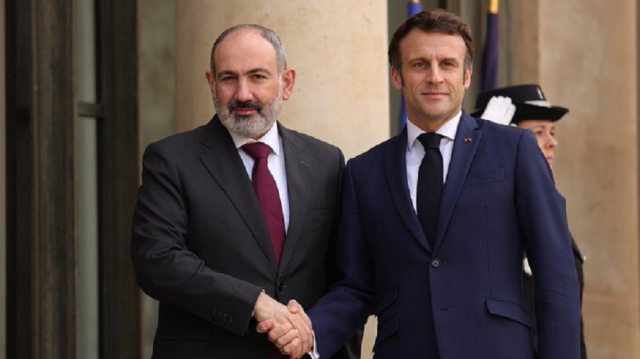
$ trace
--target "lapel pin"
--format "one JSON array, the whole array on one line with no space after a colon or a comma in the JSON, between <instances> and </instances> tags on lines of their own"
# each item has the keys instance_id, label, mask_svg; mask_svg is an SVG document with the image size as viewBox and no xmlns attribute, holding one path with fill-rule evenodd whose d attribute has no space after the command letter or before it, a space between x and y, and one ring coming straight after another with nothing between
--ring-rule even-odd
<instances>
[{"instance_id":1,"label":"lapel pin","mask_svg":"<svg viewBox=\"0 0 640 359\"><path fill-rule=\"evenodd\" d=\"M465 143L471 142L472 140L472 138L470 137L465 137L464 140Z\"/></svg>"}]
</instances>

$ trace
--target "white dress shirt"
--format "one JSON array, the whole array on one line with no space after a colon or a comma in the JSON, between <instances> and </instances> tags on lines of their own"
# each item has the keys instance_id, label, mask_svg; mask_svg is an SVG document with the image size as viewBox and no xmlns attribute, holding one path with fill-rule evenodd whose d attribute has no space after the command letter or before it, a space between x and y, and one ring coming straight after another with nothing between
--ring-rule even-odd
<instances>
[{"instance_id":1,"label":"white dress shirt","mask_svg":"<svg viewBox=\"0 0 640 359\"><path fill-rule=\"evenodd\" d=\"M271 154L267 157L268 168L274 179L279 193L283 214L285 234L288 230L289 220L289 209L287 180L286 176L284 152L281 139L278 134L277 125L274 124L271 129L262 137L257 141L251 138L247 138L230 132L230 133L250 179L251 179L255 160L241 148L244 144L256 142L261 142L269 146L272 150Z\"/></svg>"},{"instance_id":2,"label":"white dress shirt","mask_svg":"<svg viewBox=\"0 0 640 359\"><path fill-rule=\"evenodd\" d=\"M414 209L417 213L417 188L419 167L425 154L425 150L421 142L417 139L419 135L425 132L411 122L411 118L407 122L407 140L406 163L407 179L409 191ZM442 155L443 163L443 183L446 183L448 169L451 159L454 141L461 115L461 111L439 128L436 132L443 136L440 143L440 151Z\"/></svg>"}]
</instances>

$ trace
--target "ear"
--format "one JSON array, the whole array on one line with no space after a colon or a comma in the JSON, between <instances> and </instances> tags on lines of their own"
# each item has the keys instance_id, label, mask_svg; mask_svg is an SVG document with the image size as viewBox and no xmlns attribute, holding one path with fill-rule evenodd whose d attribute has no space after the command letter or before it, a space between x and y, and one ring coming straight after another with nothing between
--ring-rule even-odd
<instances>
[{"instance_id":1,"label":"ear","mask_svg":"<svg viewBox=\"0 0 640 359\"><path fill-rule=\"evenodd\" d=\"M403 80L400 71L396 70L395 67L391 66L390 71L392 83L395 89L400 90L402 90L403 84Z\"/></svg>"},{"instance_id":2,"label":"ear","mask_svg":"<svg viewBox=\"0 0 640 359\"><path fill-rule=\"evenodd\" d=\"M464 88L467 89L470 87L471 80L472 76L473 68L472 66L469 66L466 70L464 74L463 81Z\"/></svg>"},{"instance_id":3,"label":"ear","mask_svg":"<svg viewBox=\"0 0 640 359\"><path fill-rule=\"evenodd\" d=\"M215 92L215 77L211 70L207 70L206 73L206 78L210 88L212 94L216 93Z\"/></svg>"},{"instance_id":4,"label":"ear","mask_svg":"<svg viewBox=\"0 0 640 359\"><path fill-rule=\"evenodd\" d=\"M282 79L283 91L282 90L283 98L284 100L288 100L290 98L295 82L295 76L296 74L295 69L291 68L286 68L282 75Z\"/></svg>"}]
</instances>

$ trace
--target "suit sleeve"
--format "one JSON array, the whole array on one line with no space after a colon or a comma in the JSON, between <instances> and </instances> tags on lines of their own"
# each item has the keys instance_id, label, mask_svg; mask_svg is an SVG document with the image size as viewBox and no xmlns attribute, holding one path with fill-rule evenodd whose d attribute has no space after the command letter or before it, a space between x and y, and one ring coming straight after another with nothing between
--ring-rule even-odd
<instances>
[{"instance_id":1,"label":"suit sleeve","mask_svg":"<svg viewBox=\"0 0 640 359\"><path fill-rule=\"evenodd\" d=\"M525 130L519 141L516 163L516 206L521 235L524 238L528 259L535 277L535 303L539 340L539 359L566 358L579 358L580 324L579 286L574 266L571 242L567 224L564 199L555 187L550 169L531 132Z\"/></svg>"},{"instance_id":2,"label":"suit sleeve","mask_svg":"<svg viewBox=\"0 0 640 359\"><path fill-rule=\"evenodd\" d=\"M341 273L338 269L336 254L338 251L336 248L338 235L339 219L341 215L341 205L336 212L336 219L331 238L331 245L327 252L327 257L326 261L327 265L327 276L330 285L338 282L341 277ZM337 351L332 357L332 359L356 359L361 357L362 342L364 335L364 325L355 331L356 332L345 344L342 348ZM339 154L340 172L339 179L340 177L337 203L341 203L341 199L343 191L343 184L345 163L344 154L338 149Z\"/></svg>"},{"instance_id":3,"label":"suit sleeve","mask_svg":"<svg viewBox=\"0 0 640 359\"><path fill-rule=\"evenodd\" d=\"M316 338L317 348L322 358L329 358L342 346L360 329L364 326L369 315L373 313L375 298L373 282L374 269L372 260L365 243L358 211L357 195L354 187L352 173L352 166L347 163L343 185L343 195L341 216L337 240L334 250L338 280L330 289L312 308L309 312Z\"/></svg>"},{"instance_id":4,"label":"suit sleeve","mask_svg":"<svg viewBox=\"0 0 640 359\"><path fill-rule=\"evenodd\" d=\"M181 188L181 175L178 169L177 160L169 155L160 144L156 143L149 146L145 152L143 162L142 184L138 193L138 199L134 212L132 229L131 254L138 283L145 293L162 302L168 302L232 332L241 335L246 332L251 318L252 311L261 288L249 283L215 271L207 267L201 259L187 248L189 216L187 210L187 204Z\"/></svg>"}]
</instances>

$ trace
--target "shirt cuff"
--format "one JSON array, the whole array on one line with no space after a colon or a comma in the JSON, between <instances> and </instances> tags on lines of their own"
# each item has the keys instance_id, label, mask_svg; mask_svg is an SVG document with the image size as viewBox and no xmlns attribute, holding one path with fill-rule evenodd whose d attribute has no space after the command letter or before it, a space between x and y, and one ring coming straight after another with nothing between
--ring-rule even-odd
<instances>
[{"instance_id":1,"label":"shirt cuff","mask_svg":"<svg viewBox=\"0 0 640 359\"><path fill-rule=\"evenodd\" d=\"M317 344L315 334L316 333L312 331L313 339L313 345L312 349L308 352L307 353L311 358L312 359L320 359L320 355L317 349Z\"/></svg>"}]
</instances>

